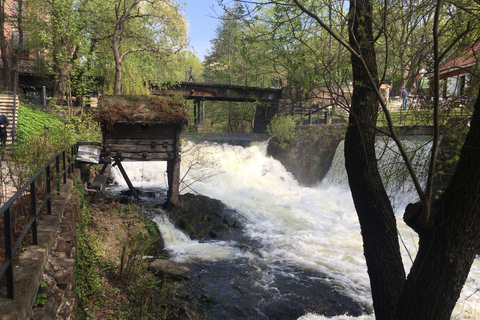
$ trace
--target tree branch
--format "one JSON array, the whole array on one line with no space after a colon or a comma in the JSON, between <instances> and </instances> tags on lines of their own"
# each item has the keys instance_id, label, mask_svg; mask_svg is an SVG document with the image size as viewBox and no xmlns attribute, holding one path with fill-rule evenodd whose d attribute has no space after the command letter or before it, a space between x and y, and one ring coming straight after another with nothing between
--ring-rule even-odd
<instances>
[{"instance_id":1,"label":"tree branch","mask_svg":"<svg viewBox=\"0 0 480 320\"><path fill-rule=\"evenodd\" d=\"M370 83L381 106L386 118L390 133L390 136L397 146L404 161L408 171L411 177L418 195L423 203L425 200L425 194L424 194L419 181L412 164L404 147L396 133L391 116L386 104L383 100L378 88L366 63L361 54L357 52L334 32L315 14L307 9L297 0L293 0L295 3L301 10L314 19L330 34L350 52L361 61L366 72Z\"/></svg>"}]
</instances>

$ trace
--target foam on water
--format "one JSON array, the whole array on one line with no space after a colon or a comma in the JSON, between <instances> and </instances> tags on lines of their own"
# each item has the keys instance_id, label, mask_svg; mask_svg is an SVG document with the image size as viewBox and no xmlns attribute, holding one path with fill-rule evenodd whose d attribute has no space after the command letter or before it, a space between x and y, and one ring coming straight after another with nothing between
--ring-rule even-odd
<instances>
[{"instance_id":1,"label":"foam on water","mask_svg":"<svg viewBox=\"0 0 480 320\"><path fill-rule=\"evenodd\" d=\"M211 261L241 257L251 260L261 260L262 264L273 266L289 265L314 270L322 274L344 293L364 304L371 305L369 281L366 270L359 224L349 189L346 183L342 149L338 151L328 177L316 187L308 188L300 186L290 173L277 161L266 155L266 143L246 148L242 147L209 143L195 144L187 142L183 147L181 176L183 193L193 191L220 200L243 216L246 221L245 231L248 237L257 241L261 247L255 252L250 252L233 242L210 242L202 243L190 240L187 235L177 229L164 217L157 217L156 221L163 235L167 249L177 262L202 261ZM390 190L396 208L398 227L405 247L402 252L407 273L411 265L410 256L415 257L417 237L400 219L407 203L415 200L411 186L392 186ZM123 162L124 166L134 186L166 188L166 163L133 163ZM480 263L476 260L454 313L457 319L480 319L480 311L476 310L480 295L477 291L476 279L480 279ZM299 319L304 320L318 320L327 318L309 313ZM343 316L329 319L356 319L360 320L373 319L373 316L351 317ZM114 169L114 178L120 185L125 186L122 176Z\"/></svg>"}]
</instances>

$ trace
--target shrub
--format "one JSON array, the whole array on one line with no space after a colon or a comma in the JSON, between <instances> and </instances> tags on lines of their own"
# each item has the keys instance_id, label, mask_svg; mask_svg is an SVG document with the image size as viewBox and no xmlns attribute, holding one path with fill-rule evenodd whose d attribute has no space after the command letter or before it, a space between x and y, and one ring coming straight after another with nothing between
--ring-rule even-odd
<instances>
[{"instance_id":1,"label":"shrub","mask_svg":"<svg viewBox=\"0 0 480 320\"><path fill-rule=\"evenodd\" d=\"M297 133L296 125L292 116L284 114L276 114L271 121L271 122L267 127L267 133L271 135L274 138L280 143L284 142L289 141L294 138Z\"/></svg>"},{"instance_id":2,"label":"shrub","mask_svg":"<svg viewBox=\"0 0 480 320\"><path fill-rule=\"evenodd\" d=\"M65 118L45 112L37 108L28 106L21 104L18 111L18 123L16 129L16 145L12 145L11 151L3 155L4 170L0 176L0 182L4 185L8 184L13 185L17 190L21 187L58 152L69 146L81 141L97 142L101 141L100 136L100 132L98 124L93 121L93 116L86 114L76 117Z\"/></svg>"},{"instance_id":3,"label":"shrub","mask_svg":"<svg viewBox=\"0 0 480 320\"><path fill-rule=\"evenodd\" d=\"M41 137L49 141L49 144L56 146L57 151L75 143L81 141L96 142L101 141L101 136L98 123L94 121L93 115L89 113L85 113L79 116L74 116L66 118L48 113L34 107L20 105L18 115L18 122L16 135L17 145L28 144L31 139Z\"/></svg>"}]
</instances>

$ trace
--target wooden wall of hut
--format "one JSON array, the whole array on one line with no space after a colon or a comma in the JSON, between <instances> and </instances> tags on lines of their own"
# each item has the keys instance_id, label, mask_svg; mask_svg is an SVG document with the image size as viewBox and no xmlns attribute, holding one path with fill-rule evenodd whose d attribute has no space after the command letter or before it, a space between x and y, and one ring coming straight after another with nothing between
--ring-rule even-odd
<instances>
[{"instance_id":1,"label":"wooden wall of hut","mask_svg":"<svg viewBox=\"0 0 480 320\"><path fill-rule=\"evenodd\" d=\"M167 161L167 172L169 187L167 194L167 202L171 204L178 204L179 187L180 165L181 158L180 154L181 148L181 143L180 136L182 128L182 124L140 124L116 123L108 129L106 125L102 125L103 139L103 154L107 157L115 158L121 161Z\"/></svg>"},{"instance_id":2,"label":"wooden wall of hut","mask_svg":"<svg viewBox=\"0 0 480 320\"><path fill-rule=\"evenodd\" d=\"M135 124L115 123L109 131L104 125L103 130L103 145L106 153L114 154L120 152L125 161L167 161L177 158L179 138L181 127L176 124Z\"/></svg>"}]
</instances>

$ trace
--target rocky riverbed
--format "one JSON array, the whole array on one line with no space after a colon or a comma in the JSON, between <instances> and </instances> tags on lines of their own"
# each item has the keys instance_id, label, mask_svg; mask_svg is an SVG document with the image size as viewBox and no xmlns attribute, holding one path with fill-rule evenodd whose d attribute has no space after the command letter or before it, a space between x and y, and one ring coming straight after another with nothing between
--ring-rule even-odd
<instances>
[{"instance_id":1,"label":"rocky riverbed","mask_svg":"<svg viewBox=\"0 0 480 320\"><path fill-rule=\"evenodd\" d=\"M330 316L347 314L357 316L368 312L366 307L339 292L326 276L313 271L280 264L274 266L265 264L259 259L253 257L203 262L190 262L185 264L190 270L191 278L188 283L190 294L195 303L209 319L296 319L308 313ZM180 197L180 205L156 212L160 215L168 215L176 227L189 234L191 238L202 242L209 241L235 241L240 248L244 247L253 252L259 247L255 241L246 237L241 226L246 222L233 210L229 209L220 201L199 195L187 194ZM151 210L147 210L151 218L155 219Z\"/></svg>"}]
</instances>

